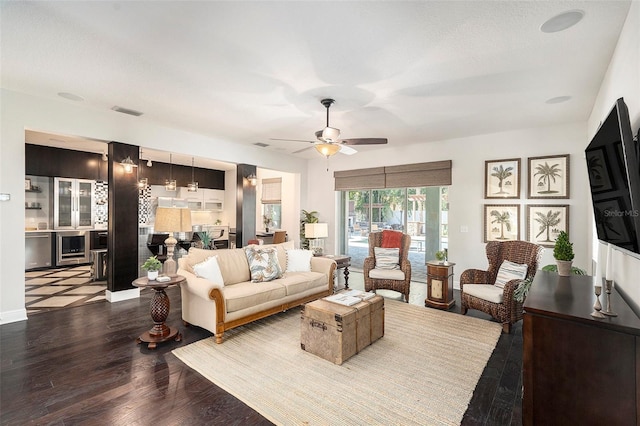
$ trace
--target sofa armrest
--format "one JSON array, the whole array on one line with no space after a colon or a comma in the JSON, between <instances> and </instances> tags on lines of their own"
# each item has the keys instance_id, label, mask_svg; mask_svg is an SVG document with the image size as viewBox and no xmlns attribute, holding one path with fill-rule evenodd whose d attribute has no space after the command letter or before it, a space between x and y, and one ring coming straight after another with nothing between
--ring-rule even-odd
<instances>
[{"instance_id":1,"label":"sofa armrest","mask_svg":"<svg viewBox=\"0 0 640 426\"><path fill-rule=\"evenodd\" d=\"M332 259L323 257L315 256L311 258L311 271L325 273L328 277L331 272L331 267L337 263Z\"/></svg>"},{"instance_id":2,"label":"sofa armrest","mask_svg":"<svg viewBox=\"0 0 640 426\"><path fill-rule=\"evenodd\" d=\"M221 283L215 283L206 279L198 277L196 275L189 272L183 269L178 269L177 274L182 276L186 278L186 282L180 285L183 286L191 293L200 297L204 299L211 299L210 295L212 290L215 288L221 289L225 286Z\"/></svg>"}]
</instances>

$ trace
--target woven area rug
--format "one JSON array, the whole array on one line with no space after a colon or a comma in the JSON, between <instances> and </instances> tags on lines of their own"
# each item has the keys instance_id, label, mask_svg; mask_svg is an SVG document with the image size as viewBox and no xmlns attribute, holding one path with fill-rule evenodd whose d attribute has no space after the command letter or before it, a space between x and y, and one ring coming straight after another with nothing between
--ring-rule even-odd
<instances>
[{"instance_id":1,"label":"woven area rug","mask_svg":"<svg viewBox=\"0 0 640 426\"><path fill-rule=\"evenodd\" d=\"M460 425L478 380L500 336L502 326L493 322L385 299L385 336L339 366L300 349L300 310L296 309L226 332L223 344L216 344L213 336L172 351L179 359L217 385L241 400L277 425L392 425Z\"/></svg>"}]
</instances>

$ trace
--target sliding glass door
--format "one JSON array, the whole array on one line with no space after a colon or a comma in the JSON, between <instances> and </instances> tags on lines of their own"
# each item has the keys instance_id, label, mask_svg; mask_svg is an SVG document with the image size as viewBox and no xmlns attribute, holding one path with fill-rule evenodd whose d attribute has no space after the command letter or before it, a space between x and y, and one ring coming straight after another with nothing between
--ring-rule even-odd
<instances>
[{"instance_id":1,"label":"sliding glass door","mask_svg":"<svg viewBox=\"0 0 640 426\"><path fill-rule=\"evenodd\" d=\"M345 219L343 234L344 252L351 256L351 265L354 270L361 270L365 258L368 254L368 233L389 229L401 231L411 235L412 241L409 256L412 266L412 281L426 282L426 261L435 259L435 252L447 248L447 214L448 210L447 187L413 187L403 188L343 191Z\"/></svg>"}]
</instances>

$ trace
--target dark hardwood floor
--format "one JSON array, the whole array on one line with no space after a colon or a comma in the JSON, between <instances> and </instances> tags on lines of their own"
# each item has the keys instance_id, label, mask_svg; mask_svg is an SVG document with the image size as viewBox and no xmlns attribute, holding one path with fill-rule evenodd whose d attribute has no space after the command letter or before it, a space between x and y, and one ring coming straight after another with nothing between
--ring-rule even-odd
<instances>
[{"instance_id":1,"label":"dark hardwood floor","mask_svg":"<svg viewBox=\"0 0 640 426\"><path fill-rule=\"evenodd\" d=\"M114 303L103 302L35 314L26 321L0 326L0 417L2 425L264 425L271 423L246 405L193 371L171 354L171 349L211 336L209 332L196 327L183 327L180 318L180 296L178 287L171 287L167 292L172 303L168 324L180 327L183 337L181 342L172 341L161 344L154 350L148 350L146 345L137 345L134 340L151 326L149 311L151 291L144 291L140 299ZM522 326L520 322L509 335L502 335L477 386L462 425L521 425ZM455 292L457 301L453 310L459 312L459 292ZM471 311L468 315L486 318L482 313ZM464 354L460 354L460 362L464 363Z\"/></svg>"}]
</instances>

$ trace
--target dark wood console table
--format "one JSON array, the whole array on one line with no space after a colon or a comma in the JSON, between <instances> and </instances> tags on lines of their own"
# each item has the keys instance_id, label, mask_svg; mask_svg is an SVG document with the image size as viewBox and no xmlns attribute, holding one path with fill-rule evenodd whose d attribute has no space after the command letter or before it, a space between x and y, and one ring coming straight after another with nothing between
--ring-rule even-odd
<instances>
[{"instance_id":1,"label":"dark wood console table","mask_svg":"<svg viewBox=\"0 0 640 426\"><path fill-rule=\"evenodd\" d=\"M595 300L593 277L579 276L561 277L552 272L538 271L524 305L523 337L524 341L523 368L523 425L582 425L591 424L640 425L640 320L614 288L611 296L612 311L619 315L598 320L590 316ZM600 302L606 309L606 294L603 286Z\"/></svg>"}]
</instances>

